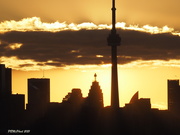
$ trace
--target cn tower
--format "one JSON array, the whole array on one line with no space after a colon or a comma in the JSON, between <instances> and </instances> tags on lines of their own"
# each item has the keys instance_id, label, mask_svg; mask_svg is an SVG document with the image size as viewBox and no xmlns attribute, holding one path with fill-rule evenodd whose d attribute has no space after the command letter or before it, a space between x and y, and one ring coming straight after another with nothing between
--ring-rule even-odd
<instances>
[{"instance_id":1,"label":"cn tower","mask_svg":"<svg viewBox=\"0 0 180 135\"><path fill-rule=\"evenodd\" d=\"M116 15L115 0L112 0L112 27L111 32L108 37L107 39L109 47L110 45L111 47L111 61L112 65L111 69L112 67L111 78L111 107L114 109L118 109L119 107L119 100L118 83L118 76L117 59L117 46L119 46L121 41L121 39L119 35L117 34L115 25L116 23Z\"/></svg>"}]
</instances>

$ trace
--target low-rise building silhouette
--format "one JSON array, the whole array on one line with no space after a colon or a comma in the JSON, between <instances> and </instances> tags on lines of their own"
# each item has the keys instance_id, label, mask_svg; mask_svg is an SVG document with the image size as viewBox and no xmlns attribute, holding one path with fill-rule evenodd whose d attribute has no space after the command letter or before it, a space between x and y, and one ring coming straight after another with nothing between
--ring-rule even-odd
<instances>
[{"instance_id":1,"label":"low-rise building silhouette","mask_svg":"<svg viewBox=\"0 0 180 135\"><path fill-rule=\"evenodd\" d=\"M103 98L103 94L98 81L96 79L97 75L95 74L94 76L95 80L93 81L87 97L83 98L82 94L80 89L76 88L72 89L72 91L70 92L63 98L62 103L63 104L74 106L79 106L91 109L98 110L103 108L104 107Z\"/></svg>"},{"instance_id":2,"label":"low-rise building silhouette","mask_svg":"<svg viewBox=\"0 0 180 135\"><path fill-rule=\"evenodd\" d=\"M81 108L84 101L84 98L82 96L81 89L75 88L74 89L73 88L71 92L70 92L63 98L62 103L64 105L71 107L73 111L79 111Z\"/></svg>"},{"instance_id":3,"label":"low-rise building silhouette","mask_svg":"<svg viewBox=\"0 0 180 135\"><path fill-rule=\"evenodd\" d=\"M137 91L133 96L130 101L129 104L125 104L125 109L131 112L139 112L150 111L151 109L151 107L150 98L140 98L139 100L139 92Z\"/></svg>"}]
</instances>

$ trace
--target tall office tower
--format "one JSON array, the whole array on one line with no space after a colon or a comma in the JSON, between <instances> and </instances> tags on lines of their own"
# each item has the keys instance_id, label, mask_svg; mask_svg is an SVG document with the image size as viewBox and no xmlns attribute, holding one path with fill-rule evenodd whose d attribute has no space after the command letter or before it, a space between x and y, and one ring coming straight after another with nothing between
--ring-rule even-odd
<instances>
[{"instance_id":1,"label":"tall office tower","mask_svg":"<svg viewBox=\"0 0 180 135\"><path fill-rule=\"evenodd\" d=\"M118 109L119 107L119 100L118 83L118 77L117 60L117 46L119 46L121 41L121 39L118 34L117 34L115 25L116 23L116 15L115 0L112 0L112 29L110 34L107 39L109 47L110 45L111 47L111 56L112 68L111 87L111 107L115 109Z\"/></svg>"},{"instance_id":2,"label":"tall office tower","mask_svg":"<svg viewBox=\"0 0 180 135\"><path fill-rule=\"evenodd\" d=\"M179 80L168 80L168 110L172 112L180 112L180 91Z\"/></svg>"},{"instance_id":3,"label":"tall office tower","mask_svg":"<svg viewBox=\"0 0 180 135\"><path fill-rule=\"evenodd\" d=\"M40 113L44 113L47 109L48 106L50 102L50 79L46 78L30 78L32 79L28 79L28 99L27 110L28 110L32 112Z\"/></svg>"},{"instance_id":4,"label":"tall office tower","mask_svg":"<svg viewBox=\"0 0 180 135\"><path fill-rule=\"evenodd\" d=\"M12 79L11 75L12 73L12 69L10 68L6 68L4 64L0 64L0 96L10 96L12 92Z\"/></svg>"},{"instance_id":5,"label":"tall office tower","mask_svg":"<svg viewBox=\"0 0 180 135\"><path fill-rule=\"evenodd\" d=\"M88 107L96 109L100 109L104 106L103 101L103 94L99 84L96 79L97 75L96 74L94 75L95 79L92 83L92 85L89 91L87 99L87 103Z\"/></svg>"}]
</instances>

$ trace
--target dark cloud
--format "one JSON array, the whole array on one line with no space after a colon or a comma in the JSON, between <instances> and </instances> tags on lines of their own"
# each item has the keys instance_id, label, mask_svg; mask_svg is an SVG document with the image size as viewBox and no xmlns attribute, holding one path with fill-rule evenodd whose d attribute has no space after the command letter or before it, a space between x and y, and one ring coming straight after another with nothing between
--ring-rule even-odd
<instances>
[{"instance_id":1,"label":"dark cloud","mask_svg":"<svg viewBox=\"0 0 180 135\"><path fill-rule=\"evenodd\" d=\"M122 46L124 55L129 55L135 57L139 57L144 60L152 60L157 59L162 60L175 59L179 59L179 55L180 51L179 52L180 46L180 37L178 36L173 35L169 33L157 34L152 34L134 31L125 31L122 33L122 37L124 42L124 46Z\"/></svg>"},{"instance_id":2,"label":"dark cloud","mask_svg":"<svg viewBox=\"0 0 180 135\"><path fill-rule=\"evenodd\" d=\"M58 66L80 64L95 64L110 63L110 48L107 44L106 39L111 30L81 30L79 31L73 31L49 32L41 32L37 31L33 32L19 32L15 31L2 34L0 34L1 45L0 46L0 52L1 56L8 56L6 57L16 56L20 59L32 59L38 62L44 62L48 65L54 65ZM152 34L141 32L129 30L118 30L122 39L122 45L118 47L119 63L124 64L133 61L141 59L142 60L157 60L180 59L180 37L173 35L169 33L159 34ZM14 43L22 43L23 45L19 48L14 50L7 48L8 45ZM96 57L96 55L101 55L104 57ZM49 63L48 60L54 61Z\"/></svg>"},{"instance_id":3,"label":"dark cloud","mask_svg":"<svg viewBox=\"0 0 180 135\"><path fill-rule=\"evenodd\" d=\"M18 66L22 68L23 67L32 67L34 65L32 64L21 64Z\"/></svg>"}]
</instances>

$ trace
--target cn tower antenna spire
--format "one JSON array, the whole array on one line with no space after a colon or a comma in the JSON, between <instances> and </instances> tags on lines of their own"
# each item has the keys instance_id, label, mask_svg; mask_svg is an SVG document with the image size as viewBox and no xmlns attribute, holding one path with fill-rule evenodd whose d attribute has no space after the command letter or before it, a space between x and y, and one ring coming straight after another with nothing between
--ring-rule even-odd
<instances>
[{"instance_id":1,"label":"cn tower antenna spire","mask_svg":"<svg viewBox=\"0 0 180 135\"><path fill-rule=\"evenodd\" d=\"M119 46L121 41L121 39L117 33L116 32L116 15L115 0L112 0L112 27L111 32L108 37L107 39L109 47L110 45L111 47L111 61L112 65L111 82L111 107L114 109L118 109L119 107L119 100L118 83L118 76L117 59L117 46Z\"/></svg>"},{"instance_id":2,"label":"cn tower antenna spire","mask_svg":"<svg viewBox=\"0 0 180 135\"><path fill-rule=\"evenodd\" d=\"M116 22L116 11L115 4L115 0L112 0L112 29L115 33L116 31L116 26L115 28Z\"/></svg>"}]
</instances>

